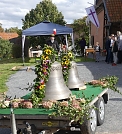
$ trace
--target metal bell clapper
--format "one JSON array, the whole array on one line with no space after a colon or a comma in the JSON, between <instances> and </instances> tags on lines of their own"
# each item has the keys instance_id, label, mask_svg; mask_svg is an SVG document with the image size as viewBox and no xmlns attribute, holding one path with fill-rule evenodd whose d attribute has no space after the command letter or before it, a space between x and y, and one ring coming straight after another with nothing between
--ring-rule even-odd
<instances>
[{"instance_id":1,"label":"metal bell clapper","mask_svg":"<svg viewBox=\"0 0 122 134\"><path fill-rule=\"evenodd\" d=\"M71 68L69 69L69 73L68 78L67 85L69 89L77 89L81 90L82 89L86 89L86 86L82 80L80 80L77 69L77 65L76 62L72 61L71 62Z\"/></svg>"},{"instance_id":2,"label":"metal bell clapper","mask_svg":"<svg viewBox=\"0 0 122 134\"><path fill-rule=\"evenodd\" d=\"M56 61L51 65L51 69L48 81L46 84L45 93L45 98L44 96L43 100L60 100L67 99L69 96L70 98L71 92L67 86L66 85L64 81L62 71L62 67L60 63Z\"/></svg>"}]
</instances>

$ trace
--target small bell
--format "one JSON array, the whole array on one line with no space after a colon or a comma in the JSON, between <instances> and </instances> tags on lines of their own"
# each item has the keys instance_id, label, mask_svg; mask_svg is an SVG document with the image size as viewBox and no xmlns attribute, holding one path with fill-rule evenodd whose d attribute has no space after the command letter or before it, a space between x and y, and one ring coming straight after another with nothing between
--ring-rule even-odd
<instances>
[{"instance_id":1,"label":"small bell","mask_svg":"<svg viewBox=\"0 0 122 134\"><path fill-rule=\"evenodd\" d=\"M82 89L86 89L86 87L82 81L80 80L77 69L77 65L73 60L71 63L71 68L69 70L68 80L67 85L69 88L70 89L77 89L81 90Z\"/></svg>"}]
</instances>

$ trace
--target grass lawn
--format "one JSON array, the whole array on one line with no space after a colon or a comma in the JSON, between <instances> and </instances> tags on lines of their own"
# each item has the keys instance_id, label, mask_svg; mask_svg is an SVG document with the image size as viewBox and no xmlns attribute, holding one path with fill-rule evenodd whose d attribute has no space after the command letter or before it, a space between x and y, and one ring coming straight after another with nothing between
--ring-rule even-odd
<instances>
[{"instance_id":1,"label":"grass lawn","mask_svg":"<svg viewBox=\"0 0 122 134\"><path fill-rule=\"evenodd\" d=\"M23 67L22 58L18 58L14 59L4 59L0 60L0 93L2 93L6 91L7 91L8 87L7 89L6 83L11 74L17 73L16 72L16 71ZM39 58L35 59L36 58L25 58L25 61L24 66L27 66L36 65L36 62L35 61L39 60ZM75 61L78 62L83 62L94 61L93 59L87 58L86 59L83 57L76 57ZM14 72L12 69L14 67L16 68Z\"/></svg>"},{"instance_id":2,"label":"grass lawn","mask_svg":"<svg viewBox=\"0 0 122 134\"><path fill-rule=\"evenodd\" d=\"M0 60L0 93L2 93L6 91L7 91L6 81L7 81L10 75L16 73L16 71L23 67L22 59L20 58L16 59L4 59ZM25 64L23 65L27 66L34 65L35 64L34 60L36 59L25 59ZM12 70L13 67L15 67L15 70Z\"/></svg>"}]
</instances>

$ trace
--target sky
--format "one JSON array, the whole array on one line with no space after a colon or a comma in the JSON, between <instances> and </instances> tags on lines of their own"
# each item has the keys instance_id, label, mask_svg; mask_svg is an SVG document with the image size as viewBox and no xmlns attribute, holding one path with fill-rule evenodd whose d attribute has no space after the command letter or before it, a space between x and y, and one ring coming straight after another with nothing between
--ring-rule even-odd
<instances>
[{"instance_id":1,"label":"sky","mask_svg":"<svg viewBox=\"0 0 122 134\"><path fill-rule=\"evenodd\" d=\"M4 28L18 27L20 30L22 27L22 20L20 19L24 19L25 15L32 9L35 9L37 4L38 4L43 0L0 0L0 23L1 23L3 28L6 29ZM52 0L52 4L53 3L56 5L59 12L62 12L63 15L65 20L68 24L73 23L74 20L77 19L81 18L87 15L86 12L85 8L92 6L93 3L94 5L94 0Z\"/></svg>"}]
</instances>

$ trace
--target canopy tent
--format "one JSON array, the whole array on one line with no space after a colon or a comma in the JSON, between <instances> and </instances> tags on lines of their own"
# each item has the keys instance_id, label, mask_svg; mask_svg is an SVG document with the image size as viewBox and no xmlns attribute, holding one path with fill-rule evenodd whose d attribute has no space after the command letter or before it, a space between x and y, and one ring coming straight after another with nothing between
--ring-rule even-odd
<instances>
[{"instance_id":1,"label":"canopy tent","mask_svg":"<svg viewBox=\"0 0 122 134\"><path fill-rule=\"evenodd\" d=\"M72 39L72 45L74 46L73 31L73 29L65 26L54 23L48 22L49 21L46 21L42 22L27 29L22 31L22 52L23 64L24 62L24 49L25 37L27 36L31 36L46 35L51 35L53 33L53 29L56 29L56 35L65 35L70 34ZM67 42L67 35L66 37L66 44Z\"/></svg>"}]
</instances>

